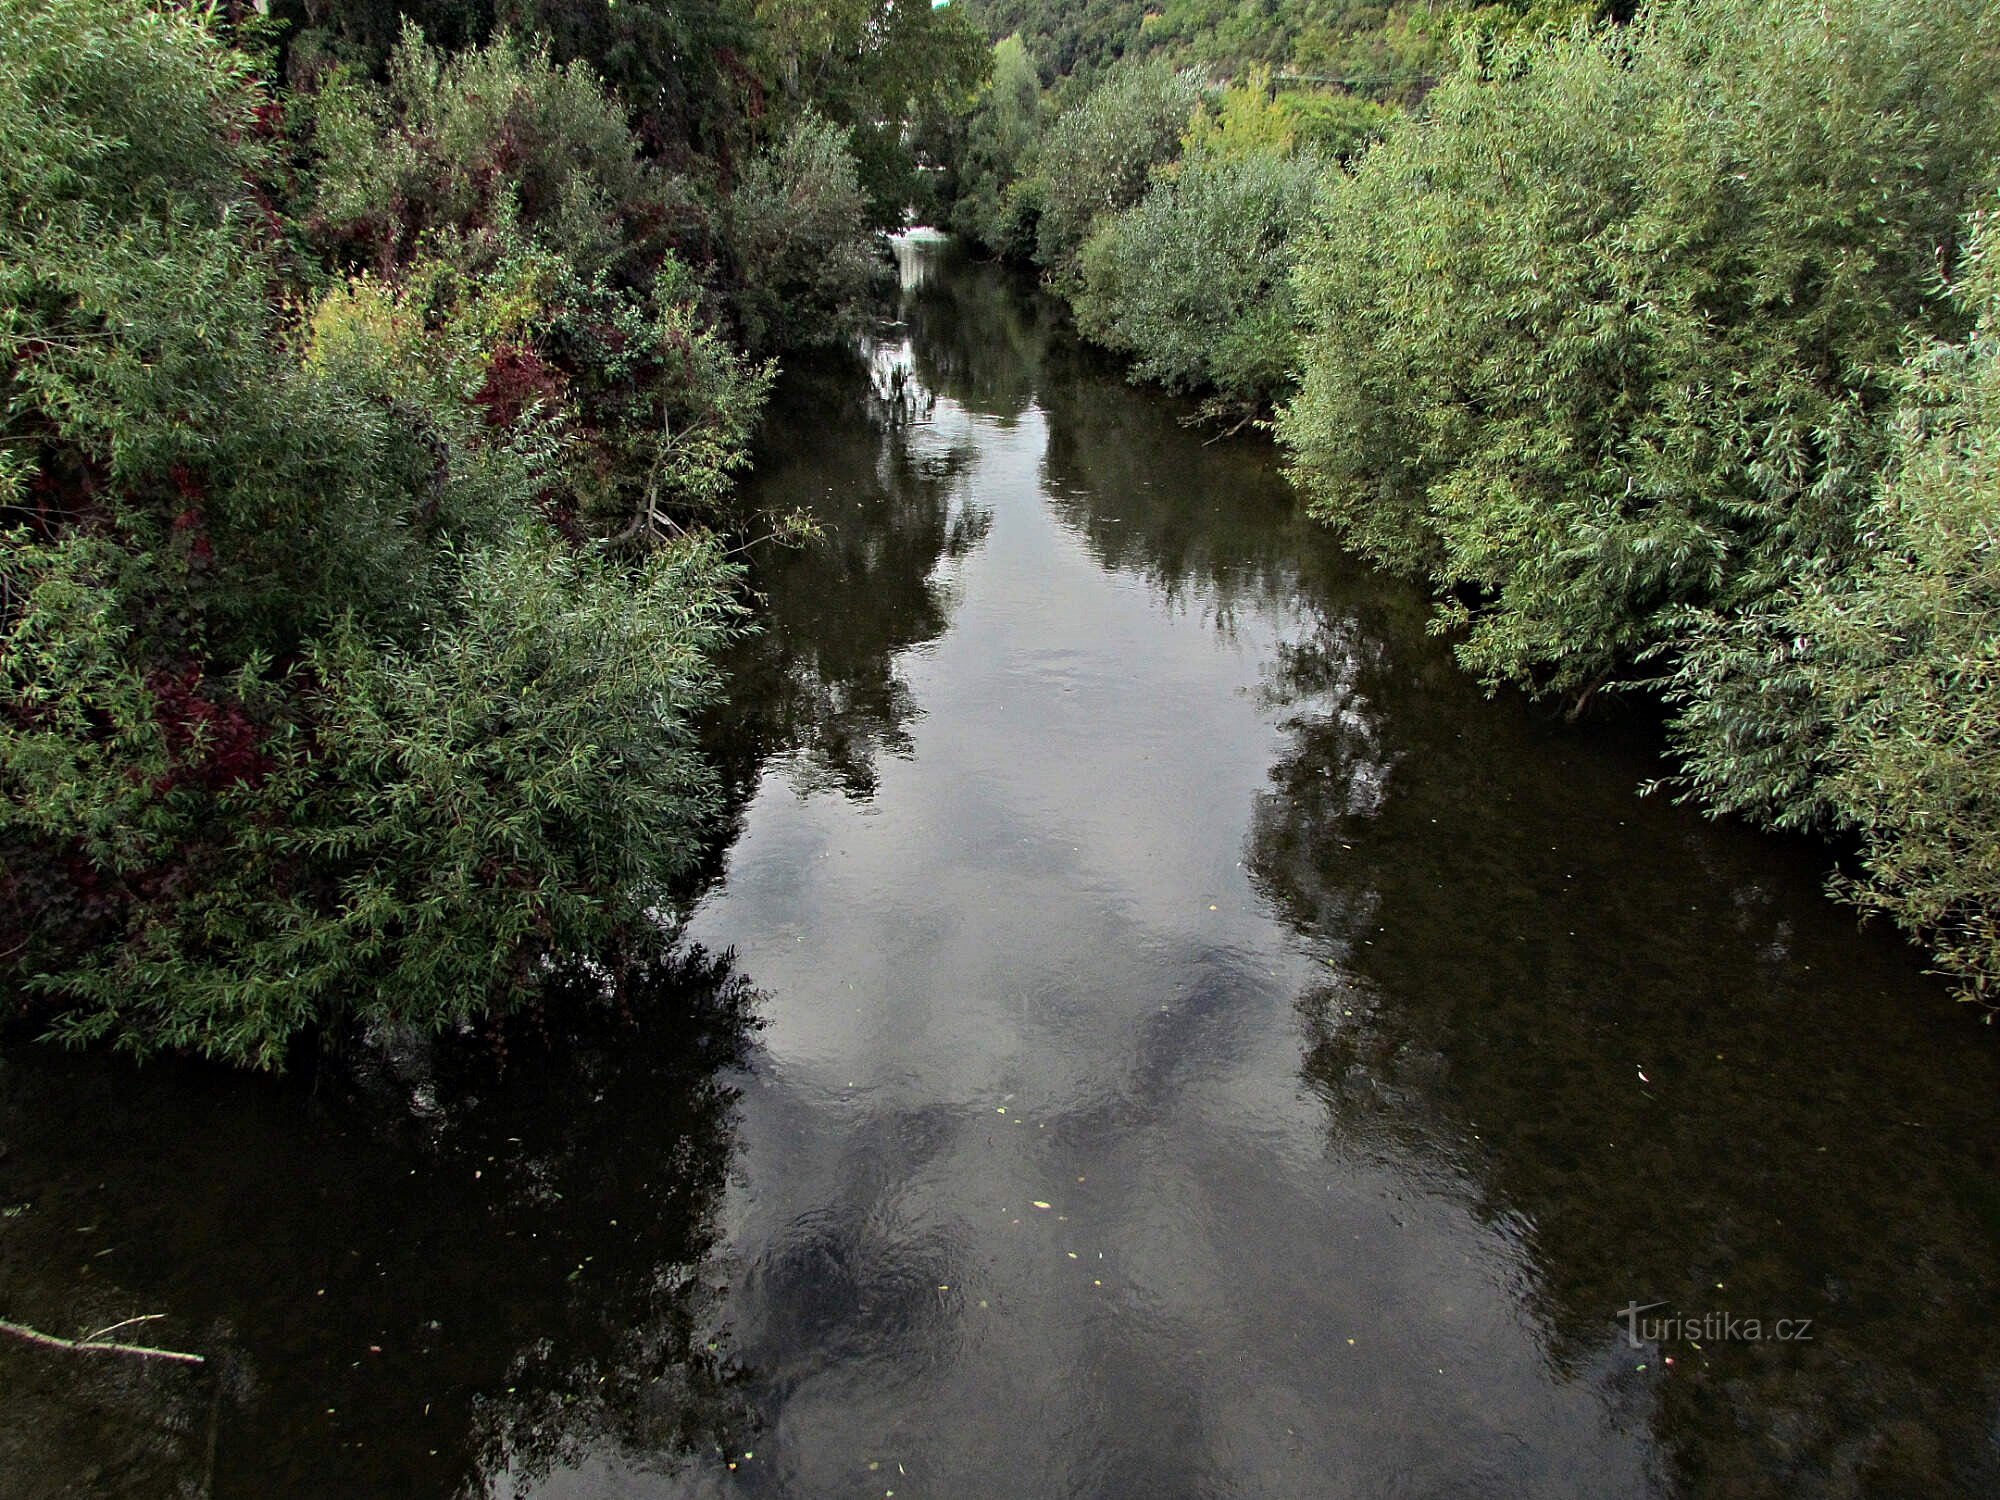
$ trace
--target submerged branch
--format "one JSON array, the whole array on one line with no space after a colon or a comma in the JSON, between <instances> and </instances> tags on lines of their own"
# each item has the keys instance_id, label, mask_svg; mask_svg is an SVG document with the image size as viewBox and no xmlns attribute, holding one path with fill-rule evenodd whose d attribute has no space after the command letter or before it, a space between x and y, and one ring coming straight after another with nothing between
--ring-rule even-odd
<instances>
[{"instance_id":1,"label":"submerged branch","mask_svg":"<svg viewBox=\"0 0 2000 1500\"><path fill-rule=\"evenodd\" d=\"M106 1341L95 1335L79 1340L71 1340L48 1334L21 1324L0 1319L0 1331L36 1345L68 1351L89 1353L108 1352L194 1364L206 1364L204 1356L186 1352ZM109 1332L132 1323L152 1320L166 1315L153 1314L125 1320L98 1332Z\"/></svg>"}]
</instances>

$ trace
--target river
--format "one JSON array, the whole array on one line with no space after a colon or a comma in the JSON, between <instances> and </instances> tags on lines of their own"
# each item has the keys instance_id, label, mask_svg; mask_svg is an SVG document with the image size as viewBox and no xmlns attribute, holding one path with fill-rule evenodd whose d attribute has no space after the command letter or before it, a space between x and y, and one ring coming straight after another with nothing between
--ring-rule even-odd
<instances>
[{"instance_id":1,"label":"river","mask_svg":"<svg viewBox=\"0 0 2000 1500\"><path fill-rule=\"evenodd\" d=\"M1421 593L1353 564L1299 513L1264 442L1206 442L1175 401L1124 385L1032 290L921 235L899 241L904 316L853 356L801 361L780 382L751 484L762 502L811 510L825 541L755 560L765 629L731 654L732 701L710 727L731 816L676 953L637 987L659 1012L493 1060L471 1048L389 1047L276 1081L30 1049L0 1058L0 1316L70 1334L159 1311L116 1337L210 1354L206 1366L52 1353L0 1338L0 1495L1086 1498L2000 1494L2000 1071L1993 1040L1896 939L1821 894L1824 856L1635 792L1658 768L1642 722L1580 725L1476 687L1430 634Z\"/></svg>"}]
</instances>

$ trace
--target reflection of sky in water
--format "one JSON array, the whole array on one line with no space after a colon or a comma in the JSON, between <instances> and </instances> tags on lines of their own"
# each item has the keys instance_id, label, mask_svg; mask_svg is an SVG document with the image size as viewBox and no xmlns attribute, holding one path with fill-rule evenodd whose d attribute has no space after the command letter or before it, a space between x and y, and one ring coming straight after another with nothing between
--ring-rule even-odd
<instances>
[{"instance_id":1,"label":"reflection of sky in water","mask_svg":"<svg viewBox=\"0 0 2000 1500\"><path fill-rule=\"evenodd\" d=\"M736 951L769 997L760 1062L745 1082L743 1184L727 1212L745 1277L732 1306L737 1349L770 1397L769 1459L797 1494L847 1493L868 1459L899 1459L912 1493L1313 1493L1395 1476L1419 1494L1466 1480L1517 1481L1559 1463L1577 1494L1639 1487L1645 1449L1617 1426L1594 1386L1552 1381L1517 1299L1519 1245L1508 1227L1474 1222L1459 1185L1418 1163L1327 1158L1325 1111L1299 1088L1295 996L1329 971L1272 914L1245 872L1245 815L1267 787L1284 735L1262 697L1264 663L1310 627L1306 612L1273 592L1219 630L1216 598L1171 598L1142 572L1107 572L1089 538L1062 521L1045 492L1048 417L1036 409L1003 426L943 399L923 442L975 450L958 492L993 516L981 545L945 564L955 605L948 629L897 662L918 712L905 750L883 760L869 800L799 791L780 763L769 772L694 935ZM903 344L868 350L874 371L909 367ZM1356 766L1360 807L1379 794L1380 767ZM1148 482L1173 484L1170 460Z\"/></svg>"},{"instance_id":2,"label":"reflection of sky in water","mask_svg":"<svg viewBox=\"0 0 2000 1500\"><path fill-rule=\"evenodd\" d=\"M935 249L899 246L908 319L869 362L937 395L928 423L892 432L903 465L954 458L934 505L988 518L971 545L940 556L926 580L944 615L894 655L903 736L876 756L866 796L818 786L792 768L821 754L810 726L771 758L696 934L735 949L769 997L759 1062L744 1079L743 1156L724 1227L741 1267L729 1324L770 1427L751 1484L795 1494L866 1494L894 1460L898 1495L1578 1495L1825 1490L1991 1469L1990 1388L1958 1404L1881 1312L1853 1307L1822 1358L1711 1350L1669 1384L1659 1352L1623 1349L1613 1313L1631 1297L1692 1303L1722 1279L1764 1305L1829 1310L1827 1265L1908 1298L1936 1285L1899 1267L1951 1243L1992 1271L1991 1244L1965 1221L1903 1214L1922 1142L1864 1168L1886 1122L1955 1071L1954 1108L1990 1121L1990 1071L1965 1045L1893 942L1865 941L1772 846L1631 796L1646 760L1481 695L1424 634L1420 600L1337 559L1253 446L1207 447L1156 398L1123 390L989 273L930 277ZM1938 1422L1942 1403L1975 1441L1951 1461L1875 1421ZM1983 1272L1951 1281L1950 1306L1991 1323ZM1886 1204L1918 1229L1892 1249L1874 1229ZM1642 1063L1687 1091L1638 1087ZM1739 1149L1768 1120L1776 1145Z\"/></svg>"}]
</instances>

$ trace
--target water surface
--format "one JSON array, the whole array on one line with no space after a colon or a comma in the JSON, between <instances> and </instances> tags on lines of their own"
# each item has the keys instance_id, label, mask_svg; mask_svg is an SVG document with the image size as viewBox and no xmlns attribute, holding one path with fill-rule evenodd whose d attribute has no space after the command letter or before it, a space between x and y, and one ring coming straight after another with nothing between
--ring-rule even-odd
<instances>
[{"instance_id":1,"label":"water surface","mask_svg":"<svg viewBox=\"0 0 2000 1500\"><path fill-rule=\"evenodd\" d=\"M760 499L814 510L826 543L757 560L769 628L730 661L735 700L712 728L734 815L675 962L649 982L690 1023L611 1026L508 1063L415 1048L277 1084L16 1052L0 1068L0 1315L71 1333L157 1310L147 1341L212 1352L203 1370L67 1359L0 1342L0 1490L10 1494L1067 1497L1984 1495L1999 1492L2000 1075L1991 1041L1894 940L1821 897L1819 856L1633 794L1653 769L1643 732L1564 724L1463 678L1413 592L1347 562L1297 511L1264 446L1204 442L1172 401L1128 387L1073 343L1049 302L933 241L903 242L904 318L854 358L802 363L781 382L753 481ZM1653 1306L1634 1348L1621 1308Z\"/></svg>"}]
</instances>

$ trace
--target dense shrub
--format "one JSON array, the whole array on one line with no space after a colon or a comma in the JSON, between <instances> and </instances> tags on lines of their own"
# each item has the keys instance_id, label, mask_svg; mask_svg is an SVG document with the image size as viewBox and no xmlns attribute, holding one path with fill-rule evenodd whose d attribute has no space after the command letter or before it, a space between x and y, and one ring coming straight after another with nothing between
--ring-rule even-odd
<instances>
[{"instance_id":1,"label":"dense shrub","mask_svg":"<svg viewBox=\"0 0 2000 1500\"><path fill-rule=\"evenodd\" d=\"M548 249L516 240L477 277L441 253L332 289L298 327L287 237L259 183L277 114L240 59L190 12L127 0L22 0L0 33L0 346L6 400L0 414L0 961L40 999L57 1034L273 1065L300 1030L365 1015L433 1026L528 999L549 954L612 956L648 936L666 883L690 859L708 779L688 745L688 713L709 687L707 651L732 621L728 568L714 543L693 536L616 567L543 519L567 492L577 425L562 378L536 367L537 288L558 263Z\"/></svg>"},{"instance_id":2,"label":"dense shrub","mask_svg":"<svg viewBox=\"0 0 2000 1500\"><path fill-rule=\"evenodd\" d=\"M770 374L742 360L712 325L704 289L666 241L665 227L702 217L683 183L663 177L643 160L619 106L579 64L557 69L543 51L504 40L447 59L409 29L390 60L385 88L335 76L317 96L319 184L315 222L327 248L371 267L368 296L393 303L405 362L423 358L421 346L436 330L492 347L492 361L473 373L487 416L511 420L536 399L562 416L567 456L560 513L591 534L628 539L654 536L713 513L741 462Z\"/></svg>"},{"instance_id":3,"label":"dense shrub","mask_svg":"<svg viewBox=\"0 0 2000 1500\"><path fill-rule=\"evenodd\" d=\"M760 91L747 63L756 29L749 5L726 0L696 6L641 0L387 0L269 0L269 15L279 25L287 76L296 85L308 85L327 68L340 65L379 82L407 27L413 24L447 55L478 48L503 32L542 37L557 64L580 63L606 82L626 105L650 153L678 167L698 168L707 159L728 158L745 137Z\"/></svg>"},{"instance_id":4,"label":"dense shrub","mask_svg":"<svg viewBox=\"0 0 2000 1500\"><path fill-rule=\"evenodd\" d=\"M1957 261L1966 211L1991 191L1999 104L1989 86L2000 15L1972 0L1797 6L1778 0L1687 0L1643 15L1626 31L1583 32L1478 54L1331 190L1299 271L1305 383L1279 424L1315 510L1371 556L1432 579L1465 663L1486 678L1587 698L1602 682L1664 675L1691 787L1711 806L1790 826L1848 827L1860 836L1862 874L1845 889L1935 940L1942 964L1980 994L1993 989L2000 825L1988 785L1993 729L1985 704L1991 646L1990 249L1974 252L1953 296L1937 296L1939 271Z\"/></svg>"},{"instance_id":5,"label":"dense shrub","mask_svg":"<svg viewBox=\"0 0 2000 1500\"><path fill-rule=\"evenodd\" d=\"M989 251L1003 251L1013 237L1008 228L1008 188L1019 178L1039 139L1041 102L1038 76L1033 62L1017 35L995 44L989 84L961 128L954 146L955 191L949 226L962 237ZM1030 235L1026 248L1033 249Z\"/></svg>"},{"instance_id":6,"label":"dense shrub","mask_svg":"<svg viewBox=\"0 0 2000 1500\"><path fill-rule=\"evenodd\" d=\"M840 129L809 113L798 120L781 140L748 166L730 201L727 215L731 242L738 260L739 299L745 336L752 349L773 349L829 342L857 326L857 314L879 268L868 229L866 199Z\"/></svg>"},{"instance_id":7,"label":"dense shrub","mask_svg":"<svg viewBox=\"0 0 2000 1500\"><path fill-rule=\"evenodd\" d=\"M1295 358L1292 239L1307 220L1325 166L1314 153L1294 154L1288 116L1271 102L1263 82L1228 90L1215 112L1197 111L1180 164L1160 173L1139 204L1121 215L1101 220L1081 256L1082 284L1074 300L1081 332L1109 348L1134 355L1133 374L1177 389L1213 392L1212 410L1248 415L1260 412L1286 390Z\"/></svg>"},{"instance_id":8,"label":"dense shrub","mask_svg":"<svg viewBox=\"0 0 2000 1500\"><path fill-rule=\"evenodd\" d=\"M545 48L505 39L468 51L445 55L409 25L388 61L386 82L381 88L336 72L314 96L318 163L315 226L330 247L384 270L412 257L426 232L516 223L586 278L601 272L640 279L663 250L669 220L699 214L687 187L665 180L642 159L622 107L581 63L554 66Z\"/></svg>"},{"instance_id":9,"label":"dense shrub","mask_svg":"<svg viewBox=\"0 0 2000 1500\"><path fill-rule=\"evenodd\" d=\"M1195 81L1158 62L1114 69L1102 84L1055 122L1042 149L1037 175L1041 184L1037 259L1062 284L1076 275L1076 257L1098 217L1129 209L1144 193L1154 167L1173 159L1201 91Z\"/></svg>"},{"instance_id":10,"label":"dense shrub","mask_svg":"<svg viewBox=\"0 0 2000 1500\"><path fill-rule=\"evenodd\" d=\"M1848 894L1933 942L1942 967L1988 1004L2000 1002L2000 221L1988 215L1973 236L1951 296L1975 324L1968 340L1926 342L1902 370L1889 466L1858 527L1859 546L1806 568L1757 611L1732 619L1711 611L1695 616L1671 691L1681 712L1674 728L1689 757L1689 782L1711 805L1792 826L1834 825L1860 835L1861 878L1843 883Z\"/></svg>"},{"instance_id":11,"label":"dense shrub","mask_svg":"<svg viewBox=\"0 0 2000 1500\"><path fill-rule=\"evenodd\" d=\"M1849 548L1877 461L1900 343L1911 323L1951 322L1927 296L1973 191L1992 171L1996 12L1973 0L1828 5L1688 0L1615 31L1509 44L1432 93L1426 117L1398 126L1334 191L1298 282L1306 324L1303 388L1281 422L1298 477L1319 513L1372 556L1435 579L1467 664L1486 678L1582 693L1673 633L1680 609L1695 603L1731 612L1758 600L1806 561Z\"/></svg>"}]
</instances>

